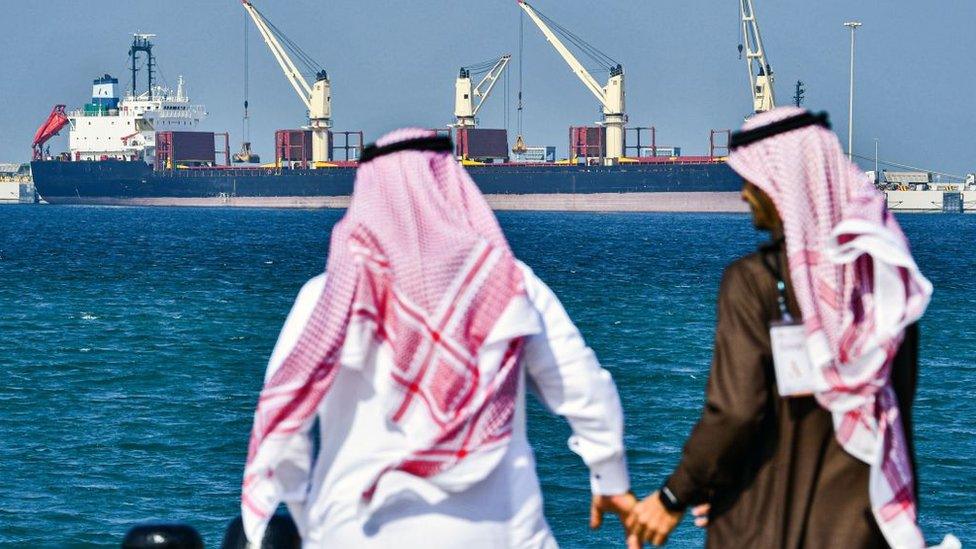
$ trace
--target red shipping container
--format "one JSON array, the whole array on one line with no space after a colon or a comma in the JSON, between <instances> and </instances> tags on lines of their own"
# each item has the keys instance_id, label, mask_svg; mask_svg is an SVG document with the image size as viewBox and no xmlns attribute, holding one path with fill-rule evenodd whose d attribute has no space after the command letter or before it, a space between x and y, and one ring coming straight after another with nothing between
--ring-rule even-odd
<instances>
[{"instance_id":1,"label":"red shipping container","mask_svg":"<svg viewBox=\"0 0 976 549\"><path fill-rule=\"evenodd\" d=\"M457 156L475 160L498 159L508 159L508 150L507 131L503 129L490 129L458 128L457 135L456 151Z\"/></svg>"},{"instance_id":2,"label":"red shipping container","mask_svg":"<svg viewBox=\"0 0 976 549\"><path fill-rule=\"evenodd\" d=\"M211 132L171 131L156 132L156 153L157 167L172 168L177 164L200 165L215 165L215 134Z\"/></svg>"}]
</instances>

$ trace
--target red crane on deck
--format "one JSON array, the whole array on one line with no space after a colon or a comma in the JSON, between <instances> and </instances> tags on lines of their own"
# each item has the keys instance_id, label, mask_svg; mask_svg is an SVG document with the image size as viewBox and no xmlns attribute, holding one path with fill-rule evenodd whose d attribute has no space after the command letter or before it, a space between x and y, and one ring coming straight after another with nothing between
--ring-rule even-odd
<instances>
[{"instance_id":1,"label":"red crane on deck","mask_svg":"<svg viewBox=\"0 0 976 549\"><path fill-rule=\"evenodd\" d=\"M47 141L59 133L60 130L70 122L65 112L65 105L56 105L52 110L48 118L38 129L35 134L32 145L33 156L33 160L43 160L43 155L42 147Z\"/></svg>"}]
</instances>

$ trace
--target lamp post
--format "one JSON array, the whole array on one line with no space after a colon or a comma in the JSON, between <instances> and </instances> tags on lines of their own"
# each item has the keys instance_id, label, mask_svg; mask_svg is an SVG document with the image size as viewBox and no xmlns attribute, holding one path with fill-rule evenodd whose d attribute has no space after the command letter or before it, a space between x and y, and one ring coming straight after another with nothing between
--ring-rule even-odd
<instances>
[{"instance_id":1,"label":"lamp post","mask_svg":"<svg viewBox=\"0 0 976 549\"><path fill-rule=\"evenodd\" d=\"M844 22L844 26L850 28L851 34L850 63L850 82L849 105L849 115L848 150L849 161L852 161L853 145L853 120L854 98L854 60L855 32L858 27L862 26L862 23L855 21Z\"/></svg>"},{"instance_id":2,"label":"lamp post","mask_svg":"<svg viewBox=\"0 0 976 549\"><path fill-rule=\"evenodd\" d=\"M875 149L875 181L876 185L880 180L878 151L879 143L879 139L874 137Z\"/></svg>"}]
</instances>

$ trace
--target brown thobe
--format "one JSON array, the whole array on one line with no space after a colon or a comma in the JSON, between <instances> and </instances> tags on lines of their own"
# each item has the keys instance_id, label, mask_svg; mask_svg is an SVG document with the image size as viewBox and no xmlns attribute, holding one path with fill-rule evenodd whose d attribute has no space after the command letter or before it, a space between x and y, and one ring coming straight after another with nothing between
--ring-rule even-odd
<instances>
[{"instance_id":1,"label":"brown thobe","mask_svg":"<svg viewBox=\"0 0 976 549\"><path fill-rule=\"evenodd\" d=\"M720 290L714 356L707 386L705 407L684 448L680 464L666 485L683 503L712 502L712 509L707 534L707 547L745 547L754 548L885 547L885 543L871 512L868 494L869 466L846 453L836 441L830 414L811 397L785 398L778 396L773 369L768 328L771 321L779 319L775 275L763 263L763 254L757 252L735 262L725 270ZM892 375L911 452L911 406L916 382L917 328L910 327L893 366ZM765 254L768 262L777 266L790 286L783 254L775 247ZM799 319L799 312L789 286L787 299L792 316Z\"/></svg>"}]
</instances>

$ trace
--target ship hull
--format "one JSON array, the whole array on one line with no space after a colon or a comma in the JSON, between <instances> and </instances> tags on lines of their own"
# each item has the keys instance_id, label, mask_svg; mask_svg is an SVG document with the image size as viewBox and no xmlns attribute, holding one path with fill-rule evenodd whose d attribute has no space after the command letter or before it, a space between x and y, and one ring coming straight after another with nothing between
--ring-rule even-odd
<instances>
[{"instance_id":1,"label":"ship hull","mask_svg":"<svg viewBox=\"0 0 976 549\"><path fill-rule=\"evenodd\" d=\"M345 208L354 183L355 168L342 167L314 170L236 168L172 170L156 172L142 162L101 161L86 162L35 161L31 165L39 197L52 204L84 204L170 206L316 207ZM723 162L663 163L611 166L587 166L540 164L472 166L467 169L492 206L499 209L606 211L744 211L738 196L742 180Z\"/></svg>"}]
</instances>

